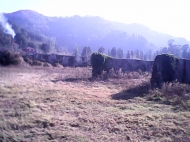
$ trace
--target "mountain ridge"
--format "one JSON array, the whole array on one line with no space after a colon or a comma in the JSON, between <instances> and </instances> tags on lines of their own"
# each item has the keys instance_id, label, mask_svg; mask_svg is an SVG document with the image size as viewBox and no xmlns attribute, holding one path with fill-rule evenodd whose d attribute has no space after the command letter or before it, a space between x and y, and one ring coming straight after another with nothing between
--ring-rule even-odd
<instances>
[{"instance_id":1,"label":"mountain ridge","mask_svg":"<svg viewBox=\"0 0 190 142\"><path fill-rule=\"evenodd\" d=\"M141 24L135 23L128 24L122 23L116 21L112 21L106 20L98 16L86 16L82 17L77 15L70 17L49 17L39 13L35 11L27 10L22 10L11 13L4 13L5 17L12 23L16 24L25 29L36 34L40 34L44 35L48 37L55 37L57 45L64 47L67 47L70 51L73 50L74 46L77 45L81 48L85 46L90 46L93 50L97 50L100 46L104 46L106 50L107 49L114 47L120 48L124 48L124 51L136 49L149 50L154 50L152 51L158 50L162 47L167 46L167 41L172 38L176 43L181 45L189 43L185 38L175 37L152 30L148 27Z\"/></svg>"}]
</instances>

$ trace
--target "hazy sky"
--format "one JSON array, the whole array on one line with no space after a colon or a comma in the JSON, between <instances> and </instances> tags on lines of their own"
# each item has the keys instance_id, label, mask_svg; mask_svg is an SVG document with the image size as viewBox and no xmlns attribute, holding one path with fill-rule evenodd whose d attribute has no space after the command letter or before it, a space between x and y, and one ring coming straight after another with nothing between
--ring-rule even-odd
<instances>
[{"instance_id":1,"label":"hazy sky","mask_svg":"<svg viewBox=\"0 0 190 142\"><path fill-rule=\"evenodd\" d=\"M0 12L4 12L7 13L12 12L23 9L28 9L33 10L48 16L64 16L62 17L68 16L79 15L83 16L87 15L92 16L99 16L106 19L126 23L139 23L145 25L154 30L161 32L170 34L176 36L184 37L190 40L190 0L0 0Z\"/></svg>"}]
</instances>

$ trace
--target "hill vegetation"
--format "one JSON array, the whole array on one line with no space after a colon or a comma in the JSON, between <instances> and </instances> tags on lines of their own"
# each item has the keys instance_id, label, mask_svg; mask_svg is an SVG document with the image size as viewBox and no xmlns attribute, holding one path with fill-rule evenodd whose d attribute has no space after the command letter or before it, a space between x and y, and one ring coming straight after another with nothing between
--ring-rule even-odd
<instances>
[{"instance_id":1,"label":"hill vegetation","mask_svg":"<svg viewBox=\"0 0 190 142\"><path fill-rule=\"evenodd\" d=\"M190 43L183 38L177 38L167 35L155 32L144 26L139 24L131 24L127 25L122 23L105 20L99 17L82 17L78 16L68 17L47 17L40 14L34 11L26 10L22 10L16 12L4 14L7 19L13 26L13 28L17 34L22 34L25 38L29 36L31 39L48 43L53 43L57 45L57 48L55 45L56 50L62 50L72 52L74 48L77 44L81 53L83 47L87 46L91 47L92 51L97 51L97 47L98 48L102 46L105 48L105 52L113 47L122 48L125 53L129 50L142 50L146 52L149 50L155 51L163 47L167 46L167 41L172 38L176 43L182 45ZM34 43L38 45L38 42Z\"/></svg>"}]
</instances>

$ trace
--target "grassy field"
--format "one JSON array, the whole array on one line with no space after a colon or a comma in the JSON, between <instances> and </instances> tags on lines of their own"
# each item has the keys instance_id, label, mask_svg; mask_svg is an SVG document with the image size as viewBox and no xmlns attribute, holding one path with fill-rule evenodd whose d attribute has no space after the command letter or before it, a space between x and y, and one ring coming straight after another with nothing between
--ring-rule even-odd
<instances>
[{"instance_id":1,"label":"grassy field","mask_svg":"<svg viewBox=\"0 0 190 142\"><path fill-rule=\"evenodd\" d=\"M147 73L127 73L125 74L119 73L107 80L97 79L90 79L91 75L91 70L87 68L70 68L26 67L0 67L0 141L59 141L88 142L93 141L98 142L135 141L155 141L164 142L169 141L182 142L186 142L190 141L190 103L187 96L182 95L190 92L190 86L177 83L169 84L165 84L162 89L150 90L149 80L151 75Z\"/></svg>"}]
</instances>

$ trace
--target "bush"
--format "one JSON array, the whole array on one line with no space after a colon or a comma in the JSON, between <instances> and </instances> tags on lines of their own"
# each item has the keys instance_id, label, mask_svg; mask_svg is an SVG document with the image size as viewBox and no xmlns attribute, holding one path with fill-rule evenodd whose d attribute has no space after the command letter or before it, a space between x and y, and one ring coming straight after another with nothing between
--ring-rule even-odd
<instances>
[{"instance_id":1,"label":"bush","mask_svg":"<svg viewBox=\"0 0 190 142\"><path fill-rule=\"evenodd\" d=\"M29 64L33 66L41 66L48 67L52 67L52 65L50 63L38 61L39 60L32 60L27 57L24 57L24 61Z\"/></svg>"},{"instance_id":2,"label":"bush","mask_svg":"<svg viewBox=\"0 0 190 142\"><path fill-rule=\"evenodd\" d=\"M62 64L56 63L52 66L62 68L64 66L60 65Z\"/></svg>"},{"instance_id":3,"label":"bush","mask_svg":"<svg viewBox=\"0 0 190 142\"><path fill-rule=\"evenodd\" d=\"M43 66L43 63L39 61L35 60L33 60L32 65L35 66Z\"/></svg>"},{"instance_id":4,"label":"bush","mask_svg":"<svg viewBox=\"0 0 190 142\"><path fill-rule=\"evenodd\" d=\"M51 67L53 66L49 63L46 62L42 65L45 67Z\"/></svg>"},{"instance_id":5,"label":"bush","mask_svg":"<svg viewBox=\"0 0 190 142\"><path fill-rule=\"evenodd\" d=\"M50 46L47 44L45 43L41 45L40 48L42 50L46 53L48 53L50 50Z\"/></svg>"},{"instance_id":6,"label":"bush","mask_svg":"<svg viewBox=\"0 0 190 142\"><path fill-rule=\"evenodd\" d=\"M190 110L190 85L186 84L184 84L176 82L171 82L173 83L164 83L160 89L158 89L150 90L147 96L148 100L153 101L157 101L161 102L175 106L177 106L174 108L180 108L188 110Z\"/></svg>"},{"instance_id":7,"label":"bush","mask_svg":"<svg viewBox=\"0 0 190 142\"><path fill-rule=\"evenodd\" d=\"M14 53L10 51L1 51L0 54L0 65L6 66L11 65L19 65L21 63L22 59L22 57L17 54Z\"/></svg>"},{"instance_id":8,"label":"bush","mask_svg":"<svg viewBox=\"0 0 190 142\"><path fill-rule=\"evenodd\" d=\"M24 61L29 64L32 65L33 61L27 57L24 57Z\"/></svg>"}]
</instances>

